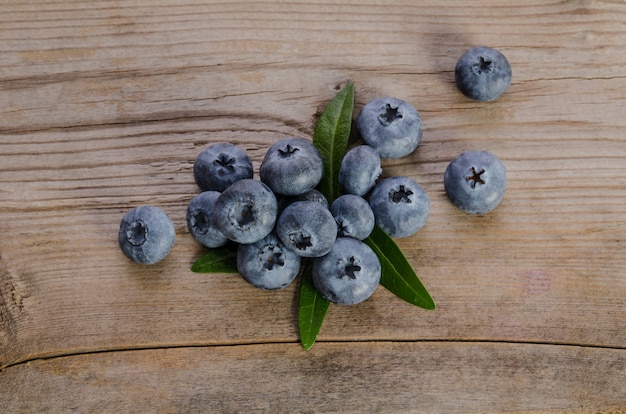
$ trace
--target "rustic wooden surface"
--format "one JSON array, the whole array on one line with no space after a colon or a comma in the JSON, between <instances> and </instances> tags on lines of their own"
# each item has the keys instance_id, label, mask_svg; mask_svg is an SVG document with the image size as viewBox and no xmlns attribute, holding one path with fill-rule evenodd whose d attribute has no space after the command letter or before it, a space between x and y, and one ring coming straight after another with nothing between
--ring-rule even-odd
<instances>
[{"instance_id":1,"label":"rustic wooden surface","mask_svg":"<svg viewBox=\"0 0 626 414\"><path fill-rule=\"evenodd\" d=\"M621 0L435 2L410 0L272 1L2 1L0 14L0 411L9 413L62 412L526 412L625 413L626 406L626 3ZM277 139L292 136L311 138L317 114L346 82L355 82L357 112L368 100L385 95L403 98L419 108L425 125L423 143L413 156L384 163L385 175L408 175L424 186L431 199L431 217L422 232L398 242L438 304L437 311L425 311L406 304L381 287L369 301L354 307L331 307L315 348L305 352L299 345L297 327L297 284L273 293L255 290L236 275L191 273L190 266L203 252L186 230L185 205L198 191L191 172L195 156L209 143L227 140L247 148L257 170L265 150ZM509 183L504 202L489 216L470 216L457 211L445 198L441 176L448 162L463 150L482 149L496 153L508 167ZM172 217L178 234L175 246L165 262L149 267L132 264L119 250L116 239L120 219L127 210L141 204L159 205ZM513 83L503 98L491 103L474 103L457 92L453 79L454 63L468 47L485 44L502 50L513 66Z\"/></svg>"}]
</instances>

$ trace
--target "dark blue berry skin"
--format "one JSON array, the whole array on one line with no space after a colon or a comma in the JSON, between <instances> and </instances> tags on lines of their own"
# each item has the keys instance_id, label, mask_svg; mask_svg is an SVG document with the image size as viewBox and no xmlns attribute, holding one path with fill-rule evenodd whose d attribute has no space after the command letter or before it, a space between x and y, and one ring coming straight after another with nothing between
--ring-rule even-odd
<instances>
[{"instance_id":1,"label":"dark blue berry skin","mask_svg":"<svg viewBox=\"0 0 626 414\"><path fill-rule=\"evenodd\" d=\"M374 228L375 222L375 216L370 206L366 200L359 196L350 194L346 194L341 196L334 200L330 207L330 211L337 223L338 237L350 237L362 240L368 237Z\"/></svg>"},{"instance_id":2,"label":"dark blue berry skin","mask_svg":"<svg viewBox=\"0 0 626 414\"><path fill-rule=\"evenodd\" d=\"M408 102L395 98L377 98L366 104L360 112L356 120L356 125L364 141L378 152L381 158L388 159L399 158L410 154L418 147L422 137L422 121L416 109Z\"/></svg>"},{"instance_id":3,"label":"dark blue berry skin","mask_svg":"<svg viewBox=\"0 0 626 414\"><path fill-rule=\"evenodd\" d=\"M196 241L209 248L221 247L227 243L229 239L221 232L215 223L213 216L214 204L221 193L214 191L206 191L199 194L192 199L188 205L187 210L186 219L189 232L193 236Z\"/></svg>"},{"instance_id":4,"label":"dark blue berry skin","mask_svg":"<svg viewBox=\"0 0 626 414\"><path fill-rule=\"evenodd\" d=\"M196 182L202 191L215 191L222 192L233 183L241 179L249 179L253 178L253 165L246 151L242 148L229 143L222 142L211 145L202 151L198 156L194 164L194 175Z\"/></svg>"},{"instance_id":5,"label":"dark blue berry skin","mask_svg":"<svg viewBox=\"0 0 626 414\"><path fill-rule=\"evenodd\" d=\"M277 200L273 192L264 184L258 180L248 179L242 179L234 183L221 193L215 202L213 216L214 222L222 233L231 240L239 243L248 244L256 242L267 236L272 230L276 222L277 214Z\"/></svg>"},{"instance_id":6,"label":"dark blue berry skin","mask_svg":"<svg viewBox=\"0 0 626 414\"><path fill-rule=\"evenodd\" d=\"M268 150L261 164L259 172L261 181L268 185L275 193L280 195L295 196L303 194L313 189L321 180L323 173L323 161L319 152L311 142L301 138L287 138L274 143Z\"/></svg>"},{"instance_id":7,"label":"dark blue berry skin","mask_svg":"<svg viewBox=\"0 0 626 414\"><path fill-rule=\"evenodd\" d=\"M262 239L252 244L239 244L237 254L237 267L238 271L247 282L256 287L265 290L274 290L284 288L293 282L299 272L301 260L299 256L285 248L283 244L274 232Z\"/></svg>"},{"instance_id":8,"label":"dark blue berry skin","mask_svg":"<svg viewBox=\"0 0 626 414\"><path fill-rule=\"evenodd\" d=\"M327 255L313 260L312 269L312 280L318 292L326 299L334 303L344 305L358 304L369 298L375 291L380 283L381 273L381 267L379 259L372 249L364 243L355 238L337 238L331 250Z\"/></svg>"},{"instance_id":9,"label":"dark blue berry skin","mask_svg":"<svg viewBox=\"0 0 626 414\"><path fill-rule=\"evenodd\" d=\"M343 158L339 173L339 181L340 187L343 193L364 196L375 186L377 179L382 175L381 160L379 154L374 148L368 145L359 145L347 152Z\"/></svg>"},{"instance_id":10,"label":"dark blue berry skin","mask_svg":"<svg viewBox=\"0 0 626 414\"><path fill-rule=\"evenodd\" d=\"M276 224L276 231L283 244L290 250L302 257L319 257L328 253L332 247L337 235L337 225L330 211L318 202L314 201L298 201L288 205L280 215Z\"/></svg>"},{"instance_id":11,"label":"dark blue berry skin","mask_svg":"<svg viewBox=\"0 0 626 414\"><path fill-rule=\"evenodd\" d=\"M370 196L370 205L374 213L377 225L390 236L396 238L412 236L425 225L429 214L430 206L429 197L422 187L407 177L390 177L377 184Z\"/></svg>"},{"instance_id":12,"label":"dark blue berry skin","mask_svg":"<svg viewBox=\"0 0 626 414\"><path fill-rule=\"evenodd\" d=\"M150 206L140 206L128 211L121 221L118 237L120 247L126 256L134 262L142 264L154 264L164 259L168 254L173 246L175 239L175 229L173 223L165 212L158 207Z\"/></svg>"},{"instance_id":13,"label":"dark blue berry skin","mask_svg":"<svg viewBox=\"0 0 626 414\"><path fill-rule=\"evenodd\" d=\"M448 166L444 174L444 186L447 195L454 205L463 211L474 214L485 214L495 209L503 198L506 186L506 170L504 164L492 153L484 151L469 151L463 153L454 159Z\"/></svg>"},{"instance_id":14,"label":"dark blue berry skin","mask_svg":"<svg viewBox=\"0 0 626 414\"><path fill-rule=\"evenodd\" d=\"M511 82L512 73L510 64L504 55L497 50L487 47L480 46L470 49L464 53L457 62L455 69L455 81L459 89L463 94L472 99L485 102L494 100L501 96L509 86Z\"/></svg>"}]
</instances>

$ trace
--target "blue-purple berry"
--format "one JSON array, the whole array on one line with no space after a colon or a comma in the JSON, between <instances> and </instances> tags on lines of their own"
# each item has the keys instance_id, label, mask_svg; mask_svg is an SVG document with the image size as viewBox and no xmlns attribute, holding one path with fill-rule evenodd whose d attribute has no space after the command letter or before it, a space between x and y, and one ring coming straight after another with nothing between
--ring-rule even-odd
<instances>
[{"instance_id":1,"label":"blue-purple berry","mask_svg":"<svg viewBox=\"0 0 626 414\"><path fill-rule=\"evenodd\" d=\"M353 238L343 237L336 239L331 250L327 255L313 260L312 271L312 280L315 287L322 297L334 303L344 305L358 304L369 298L376 290L380 283L381 273L381 267L379 259L373 250L363 242Z\"/></svg>"},{"instance_id":2,"label":"blue-purple berry","mask_svg":"<svg viewBox=\"0 0 626 414\"><path fill-rule=\"evenodd\" d=\"M250 179L242 179L234 183L221 193L215 202L213 216L215 224L224 235L234 242L246 244L257 242L265 237L273 230L277 217L277 200L273 192L261 181Z\"/></svg>"},{"instance_id":3,"label":"blue-purple berry","mask_svg":"<svg viewBox=\"0 0 626 414\"><path fill-rule=\"evenodd\" d=\"M444 174L444 186L447 195L454 205L463 211L474 214L485 214L495 209L501 203L506 187L506 168L498 157L488 151L467 151L455 158L448 166Z\"/></svg>"},{"instance_id":4,"label":"blue-purple berry","mask_svg":"<svg viewBox=\"0 0 626 414\"><path fill-rule=\"evenodd\" d=\"M376 185L370 196L370 205L375 216L377 225L391 237L399 238L413 235L425 225L430 211L430 203L428 195L422 187L408 177L400 176L385 179Z\"/></svg>"},{"instance_id":5,"label":"blue-purple berry","mask_svg":"<svg viewBox=\"0 0 626 414\"><path fill-rule=\"evenodd\" d=\"M334 218L337 224L337 237L350 237L362 240L368 237L374 228L375 222L375 216L368 202L360 196L349 194L345 194L334 200L330 207L330 211Z\"/></svg>"},{"instance_id":6,"label":"blue-purple berry","mask_svg":"<svg viewBox=\"0 0 626 414\"><path fill-rule=\"evenodd\" d=\"M383 159L394 159L409 155L418 147L422 137L422 122L418 111L409 103L403 100L395 98L377 98L367 103L361 110L356 120L356 125L365 143L374 148Z\"/></svg>"},{"instance_id":7,"label":"blue-purple berry","mask_svg":"<svg viewBox=\"0 0 626 414\"><path fill-rule=\"evenodd\" d=\"M253 168L252 163L245 149L230 143L222 142L210 145L199 154L194 164L194 177L198 185L202 191L216 191L221 192L236 181L243 179L249 179L253 178Z\"/></svg>"},{"instance_id":8,"label":"blue-purple berry","mask_svg":"<svg viewBox=\"0 0 626 414\"><path fill-rule=\"evenodd\" d=\"M298 274L300 269L301 258L297 255L286 248L274 232L259 241L251 244L239 244L237 252L237 267L238 271L245 280L255 287L265 290L272 290L281 289L291 284Z\"/></svg>"},{"instance_id":9,"label":"blue-purple berry","mask_svg":"<svg viewBox=\"0 0 626 414\"><path fill-rule=\"evenodd\" d=\"M472 48L465 52L459 59L455 67L455 81L460 91L469 98L479 101L493 101L502 95L510 85L512 76L511 66L506 58L500 51L487 47L482 46Z\"/></svg>"},{"instance_id":10,"label":"blue-purple berry","mask_svg":"<svg viewBox=\"0 0 626 414\"><path fill-rule=\"evenodd\" d=\"M302 257L319 257L328 253L332 247L337 235L337 225L330 211L318 202L314 201L297 201L286 207L280 215L276 224L276 231L283 244L290 250Z\"/></svg>"},{"instance_id":11,"label":"blue-purple berry","mask_svg":"<svg viewBox=\"0 0 626 414\"><path fill-rule=\"evenodd\" d=\"M360 145L353 148L347 152L342 160L338 178L341 189L343 193L365 196L375 185L382 172L380 156L374 148L368 145Z\"/></svg>"},{"instance_id":12,"label":"blue-purple berry","mask_svg":"<svg viewBox=\"0 0 626 414\"><path fill-rule=\"evenodd\" d=\"M205 191L195 196L188 205L186 217L187 225L189 231L196 241L209 248L221 247L227 243L229 239L221 232L215 222L213 214L215 202L221 193L214 191Z\"/></svg>"},{"instance_id":13,"label":"blue-purple berry","mask_svg":"<svg viewBox=\"0 0 626 414\"><path fill-rule=\"evenodd\" d=\"M171 220L163 210L154 206L139 206L127 212L121 221L118 236L119 245L121 249L128 258L137 263L144 264L154 264L159 262L167 256L173 246L175 239L175 229Z\"/></svg>"},{"instance_id":14,"label":"blue-purple berry","mask_svg":"<svg viewBox=\"0 0 626 414\"><path fill-rule=\"evenodd\" d=\"M322 178L324 170L322 157L317 149L311 142L301 138L287 138L274 143L268 150L261 164L259 172L260 179L271 188L273 192L279 195L294 196L303 194L315 188Z\"/></svg>"}]
</instances>

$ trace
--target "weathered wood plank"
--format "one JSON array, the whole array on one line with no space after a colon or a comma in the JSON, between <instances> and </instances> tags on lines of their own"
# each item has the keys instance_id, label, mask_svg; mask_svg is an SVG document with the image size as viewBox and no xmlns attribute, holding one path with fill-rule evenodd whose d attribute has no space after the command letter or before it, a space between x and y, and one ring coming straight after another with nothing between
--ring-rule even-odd
<instances>
[{"instance_id":1,"label":"weathered wood plank","mask_svg":"<svg viewBox=\"0 0 626 414\"><path fill-rule=\"evenodd\" d=\"M511 412L625 413L624 378L626 374L626 352L619 350L562 346L474 343L360 343L319 343L309 353L292 344L278 344L145 350L81 355L35 361L0 371L0 398L9 412L87 412L112 413L133 411L178 413L235 412L402 412L429 413Z\"/></svg>"},{"instance_id":2,"label":"weathered wood plank","mask_svg":"<svg viewBox=\"0 0 626 414\"><path fill-rule=\"evenodd\" d=\"M440 412L526 410L599 412L624 409L618 386L626 345L626 230L626 5L621 1L584 0L537 2L318 1L264 2L89 1L13 1L0 6L0 364L1 393L15 408L68 409L73 401L56 398L64 388L87 392L103 380L119 408L140 404L172 412L177 401L198 412L208 396L219 395L220 409L253 408L263 394L271 403L262 408L293 410L295 398L271 398L260 366L275 366L274 377L297 371L300 400L329 410L349 411L340 399L354 384L360 392L345 400L381 411L392 399L369 391L362 375L380 376L382 391L406 385L395 411L423 411L411 403L420 395ZM410 158L384 162L385 175L407 175L423 185L431 199L431 217L422 232L398 242L436 300L439 309L431 313L406 305L381 288L370 301L354 307L332 307L319 335L321 342L308 355L299 349L296 323L297 285L272 293L256 291L235 275L198 275L188 269L203 250L189 236L185 222L186 203L199 191L191 175L194 158L209 142L230 141L248 149L257 170L267 147L285 136L311 137L316 117L337 90L351 80L356 86L356 110L378 95L398 96L416 105L425 123L423 144ZM509 184L503 204L490 215L474 217L458 212L445 198L441 177L449 160L468 148L494 151L508 167ZM117 231L123 212L141 203L162 206L176 223L177 242L169 258L154 267L142 267L128 262L116 246ZM501 49L513 65L513 85L499 101L483 104L468 101L454 88L453 65L464 50L480 43ZM164 388L185 377L157 407L145 398L150 381ZM403 355L432 369L429 383L400 365ZM102 392L89 400L73 400L79 408L103 408ZM360 358L359 368L336 381L328 376ZM306 390L305 371L309 382L331 394L328 402ZM223 384L202 384L195 395L194 380L223 378ZM473 378L495 370L482 388ZM181 358L202 359L198 366L174 362ZM516 380L505 388L505 366ZM582 392L585 375L594 387Z\"/></svg>"},{"instance_id":3,"label":"weathered wood plank","mask_svg":"<svg viewBox=\"0 0 626 414\"><path fill-rule=\"evenodd\" d=\"M2 233L16 235L2 241L3 309L3 364L71 348L77 350L185 340L197 342L295 339L295 289L277 293L258 292L233 276L193 275L188 268L202 252L186 231L185 205L197 191L191 170L194 157L206 143L226 137L249 148L257 165L274 132L254 131L253 121L241 121L242 129L231 135L222 120L154 124L34 134L27 142L10 144L9 154L2 156L4 169ZM354 309L333 308L323 332L330 338L346 337L405 339L435 338L524 340L616 346L626 344L623 327L626 258L623 237L626 193L619 178L625 143L616 141L614 146L592 150L592 142L581 145L579 158L559 160L560 145L521 158L518 151L524 144L501 145L500 155L509 164L510 184L504 203L490 216L471 217L458 212L446 201L440 178L448 161L437 143L425 142L415 158L419 163L389 163L388 174L407 174L423 184L431 196L433 214L419 236L399 242L437 300L440 310L430 313L405 305L381 290L370 302ZM137 204L161 204L177 224L178 241L170 257L162 264L146 268L127 262L116 245L116 234L123 211ZM31 156L37 146L49 152ZM202 123L212 132L201 133ZM298 131L286 127L284 134ZM562 176L558 183L549 177Z\"/></svg>"}]
</instances>

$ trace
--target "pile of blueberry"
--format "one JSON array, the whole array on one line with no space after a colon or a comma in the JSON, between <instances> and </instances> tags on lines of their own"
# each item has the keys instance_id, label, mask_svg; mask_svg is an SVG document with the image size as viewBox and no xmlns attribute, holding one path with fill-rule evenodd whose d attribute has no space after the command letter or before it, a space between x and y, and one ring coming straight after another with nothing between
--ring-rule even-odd
<instances>
[{"instance_id":1,"label":"pile of blueberry","mask_svg":"<svg viewBox=\"0 0 626 414\"><path fill-rule=\"evenodd\" d=\"M380 152L393 151L388 157L404 156L415 150L421 138L422 123L418 113L409 103L396 99L377 99L367 104L357 119L357 125L368 145L358 145L345 154L339 173L339 184L343 193L330 203L317 188L324 174L323 160L318 150L310 141L300 138L281 139L270 147L260 165L258 180L253 178L252 162L244 149L229 143L212 144L200 153L194 164L194 176L202 191L188 205L187 216L188 230L198 242L209 248L220 247L230 242L237 242L237 269L243 278L253 286L266 290L280 289L290 285L299 273L302 260L312 260L313 283L324 298L338 304L356 304L370 297L380 283L381 265L376 254L363 240L369 236L376 223L392 237L404 237L415 233L425 224L429 210L428 195L418 184L406 177L393 177L377 182L382 172Z\"/></svg>"},{"instance_id":2,"label":"pile of blueberry","mask_svg":"<svg viewBox=\"0 0 626 414\"><path fill-rule=\"evenodd\" d=\"M422 121L416 109L409 103L396 98L377 98L365 104L355 121L364 143L353 148L344 155L339 173L340 196L330 202L316 189L324 174L323 158L311 142L301 138L284 138L270 146L260 166L258 179L254 179L252 162L245 149L226 142L212 144L199 154L194 164L194 177L202 192L193 198L187 208L187 228L196 241L209 248L217 248L233 242L237 244L237 270L248 283L261 289L272 290L287 287L298 275L303 260L312 260L313 284L324 298L337 304L357 304L371 296L380 282L381 266L376 254L364 241L376 225L393 238L412 236L426 224L430 207L428 195L422 187L408 177L399 176L382 179L381 159L393 159L409 155L419 146L422 136ZM488 151L470 151L460 155L449 164L444 175L445 192L456 207L468 213L483 214L493 210L502 200L506 183L506 171L499 159ZM175 233L173 223L161 209L151 206L142 206L129 211L122 220L119 233L119 244L126 256L138 263L153 264L166 257L174 243ZM455 70L457 86L468 97L482 101L495 100L510 85L511 69L505 57L495 50L483 47L471 49L459 59Z\"/></svg>"}]
</instances>

